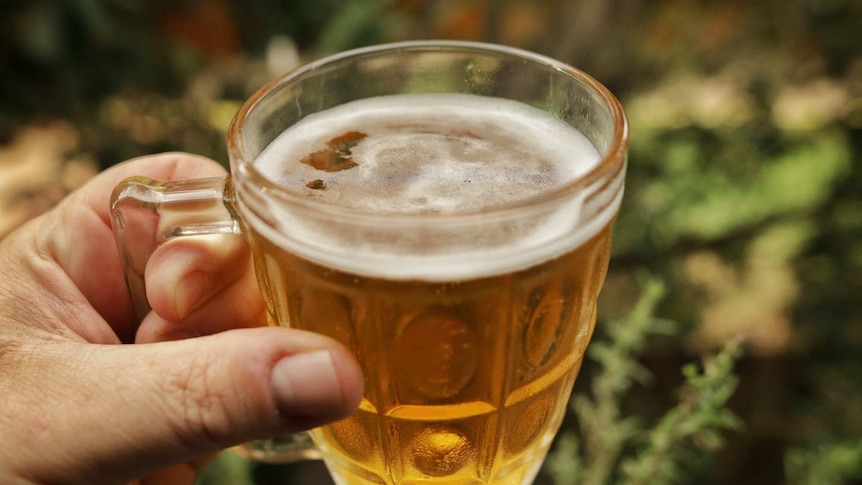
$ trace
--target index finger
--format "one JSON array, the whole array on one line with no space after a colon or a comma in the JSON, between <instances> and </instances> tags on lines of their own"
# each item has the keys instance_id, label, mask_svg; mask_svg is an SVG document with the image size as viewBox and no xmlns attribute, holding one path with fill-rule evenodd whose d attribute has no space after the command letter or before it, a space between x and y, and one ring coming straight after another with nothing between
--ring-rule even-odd
<instances>
[{"instance_id":1,"label":"index finger","mask_svg":"<svg viewBox=\"0 0 862 485\"><path fill-rule=\"evenodd\" d=\"M216 162L203 157L182 153L168 153L134 159L111 168L103 172L65 199L48 216L48 223L37 239L44 251L52 257L91 305L112 327L122 341L132 341L137 327L119 253L115 241L111 224L110 199L115 186L128 177L141 176L170 181L221 176L226 174L226 170Z\"/></svg>"}]
</instances>

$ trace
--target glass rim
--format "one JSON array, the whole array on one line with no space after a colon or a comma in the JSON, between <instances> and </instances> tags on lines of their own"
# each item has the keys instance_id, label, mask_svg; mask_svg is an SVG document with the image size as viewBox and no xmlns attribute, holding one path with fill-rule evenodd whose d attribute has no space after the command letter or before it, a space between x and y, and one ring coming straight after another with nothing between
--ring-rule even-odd
<instances>
[{"instance_id":1,"label":"glass rim","mask_svg":"<svg viewBox=\"0 0 862 485\"><path fill-rule=\"evenodd\" d=\"M243 168L243 178L250 179L254 185L265 189L266 193L287 203L300 206L338 218L384 219L391 222L432 220L438 222L473 218L477 216L490 217L497 215L502 217L514 211L520 212L530 207L542 207L567 198L601 181L612 177L625 166L629 139L629 124L623 109L616 97L601 83L585 72L559 60L527 50L510 46L481 42L449 40L415 40L379 44L343 51L308 62L280 75L261 87L242 104L229 125L227 137L228 152L237 169ZM607 151L598 163L583 174L566 183L530 197L483 208L447 213L416 213L376 212L317 201L285 188L270 180L254 167L254 162L243 142L242 135L244 125L270 93L308 73L330 64L348 59L379 53L411 50L432 51L470 51L500 54L547 66L582 83L601 99L613 117L613 135L609 142Z\"/></svg>"}]
</instances>

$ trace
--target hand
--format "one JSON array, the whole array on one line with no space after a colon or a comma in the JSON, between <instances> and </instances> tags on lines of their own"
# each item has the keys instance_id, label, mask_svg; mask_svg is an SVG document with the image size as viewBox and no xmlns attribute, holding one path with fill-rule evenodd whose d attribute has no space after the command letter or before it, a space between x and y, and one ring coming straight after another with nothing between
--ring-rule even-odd
<instances>
[{"instance_id":1,"label":"hand","mask_svg":"<svg viewBox=\"0 0 862 485\"><path fill-rule=\"evenodd\" d=\"M156 250L147 268L148 295L154 310L140 325L135 322L110 224L109 197L116 183L131 175L143 175L157 179L176 180L223 175L224 171L217 163L182 153L140 158L107 170L45 214L0 241L0 465L0 483L56 483L109 484L130 482L168 484L191 483L206 455L242 442L307 429L351 414L362 396L362 378L357 364L345 348L327 337L285 328L262 327L264 308L256 289L247 248L238 236L177 240Z\"/></svg>"}]
</instances>

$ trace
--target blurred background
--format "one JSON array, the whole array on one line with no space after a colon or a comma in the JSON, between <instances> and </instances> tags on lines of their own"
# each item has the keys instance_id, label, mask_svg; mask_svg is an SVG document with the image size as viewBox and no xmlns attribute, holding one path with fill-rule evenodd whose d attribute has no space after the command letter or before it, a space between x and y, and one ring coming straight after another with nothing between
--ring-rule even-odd
<instances>
[{"instance_id":1,"label":"blurred background","mask_svg":"<svg viewBox=\"0 0 862 485\"><path fill-rule=\"evenodd\" d=\"M639 295L644 277L660 278L668 289L655 314L676 324L674 335L651 337L640 359L655 377L625 399L624 411L648 422L674 403L682 365L740 335L746 340L746 352L736 369L741 383L729 404L743 425L726 434L727 445L715 453L691 455L682 484L809 484L795 471L802 465L843 470L837 483L862 483L862 95L862 2L855 0L424 0L311 0L242 2L238 0L7 0L0 2L0 238L48 208L100 170L132 157L170 150L194 152L226 163L225 129L241 102L267 81L305 61L348 48L396 40L431 38L482 40L522 47L561 59L592 74L617 94L631 119L632 137L626 199L617 223L611 268L601 300L597 339L603 339L602 323L625 316ZM239 463L231 457L216 465L200 483L271 483L324 485L328 483L320 464L283 467ZM588 389L592 369L587 363L575 393ZM545 472L537 484L565 483Z\"/></svg>"}]
</instances>

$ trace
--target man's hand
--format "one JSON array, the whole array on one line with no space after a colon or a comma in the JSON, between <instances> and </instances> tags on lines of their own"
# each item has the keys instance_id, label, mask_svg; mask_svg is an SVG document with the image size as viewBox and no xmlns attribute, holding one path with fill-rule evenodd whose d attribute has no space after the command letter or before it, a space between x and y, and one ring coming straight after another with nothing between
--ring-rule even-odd
<instances>
[{"instance_id":1,"label":"man's hand","mask_svg":"<svg viewBox=\"0 0 862 485\"><path fill-rule=\"evenodd\" d=\"M339 344L323 336L284 328L264 327L264 307L257 290L247 247L237 235L174 240L155 251L147 267L148 296L154 311L140 324L135 322L110 224L109 199L114 186L127 176L140 175L163 180L180 180L224 175L224 170L213 161L180 153L135 159L102 173L52 210L0 241L0 473L0 483L58 483L109 484L130 482L169 484L191 483L205 455L243 442L307 429L352 414L362 395L362 377L354 358Z\"/></svg>"}]
</instances>

